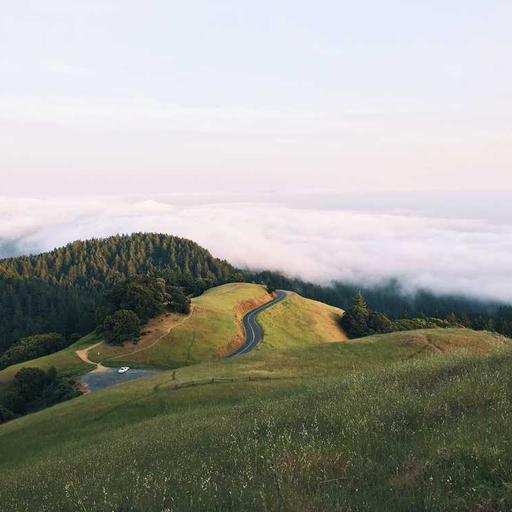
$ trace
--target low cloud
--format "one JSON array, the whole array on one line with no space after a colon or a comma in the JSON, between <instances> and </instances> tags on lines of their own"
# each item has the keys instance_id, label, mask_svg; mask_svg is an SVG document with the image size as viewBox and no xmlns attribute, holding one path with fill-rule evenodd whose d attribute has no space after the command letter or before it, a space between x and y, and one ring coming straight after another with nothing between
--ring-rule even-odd
<instances>
[{"instance_id":1,"label":"low cloud","mask_svg":"<svg viewBox=\"0 0 512 512\"><path fill-rule=\"evenodd\" d=\"M0 256L46 251L74 240L140 231L157 231L190 238L207 248L217 257L224 258L241 267L276 270L320 283L341 280L370 284L397 277L408 289L426 288L441 293L456 292L478 297L512 301L512 223L483 218L435 217L411 212L369 211L360 210L307 208L282 204L193 201L182 201L103 198L55 200L0 198Z\"/></svg>"}]
</instances>

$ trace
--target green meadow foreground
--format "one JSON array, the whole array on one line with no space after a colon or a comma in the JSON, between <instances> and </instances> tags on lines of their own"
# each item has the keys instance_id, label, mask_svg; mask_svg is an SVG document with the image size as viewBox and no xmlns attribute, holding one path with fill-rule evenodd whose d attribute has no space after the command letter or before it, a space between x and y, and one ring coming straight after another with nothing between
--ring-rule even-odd
<instances>
[{"instance_id":1,"label":"green meadow foreground","mask_svg":"<svg viewBox=\"0 0 512 512\"><path fill-rule=\"evenodd\" d=\"M149 378L87 395L0 426L0 502L2 511L121 511L358 510L468 510L503 511L512 509L512 341L497 335L463 329L448 329L395 333L346 342L315 344L257 351L241 357L188 366ZM215 383L220 377L232 381Z\"/></svg>"}]
</instances>

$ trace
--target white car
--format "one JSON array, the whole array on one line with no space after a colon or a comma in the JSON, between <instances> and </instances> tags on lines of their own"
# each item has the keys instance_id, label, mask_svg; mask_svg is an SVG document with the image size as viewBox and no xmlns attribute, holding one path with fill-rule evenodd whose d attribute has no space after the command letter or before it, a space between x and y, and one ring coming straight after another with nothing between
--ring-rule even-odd
<instances>
[{"instance_id":1,"label":"white car","mask_svg":"<svg viewBox=\"0 0 512 512\"><path fill-rule=\"evenodd\" d=\"M127 372L130 368L130 367L123 366L118 369L118 373L121 374L123 374Z\"/></svg>"}]
</instances>

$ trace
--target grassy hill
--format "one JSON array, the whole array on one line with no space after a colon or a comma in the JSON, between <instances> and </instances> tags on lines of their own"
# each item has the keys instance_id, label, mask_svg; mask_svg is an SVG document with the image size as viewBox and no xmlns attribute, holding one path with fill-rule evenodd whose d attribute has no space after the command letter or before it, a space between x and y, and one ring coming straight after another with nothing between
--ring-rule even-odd
<instances>
[{"instance_id":1,"label":"grassy hill","mask_svg":"<svg viewBox=\"0 0 512 512\"><path fill-rule=\"evenodd\" d=\"M232 283L213 288L192 300L192 310L191 315L167 314L150 321L144 329L145 334L137 344L129 343L119 347L103 343L89 352L89 360L109 366L120 366L125 365L147 367L175 368L200 362L220 359L236 348L244 340L241 319L247 311L271 299L263 286L245 283ZM288 299L263 313L260 319L265 332L264 346L276 348L323 342L339 341L346 339L336 323L335 316L340 314L342 310L292 294ZM75 351L99 342L93 333L63 351L10 367L0 372L0 385L9 381L22 366L34 366L46 369L52 365L74 376L91 368L76 356Z\"/></svg>"},{"instance_id":2,"label":"grassy hill","mask_svg":"<svg viewBox=\"0 0 512 512\"><path fill-rule=\"evenodd\" d=\"M92 361L101 361L107 365L134 364L169 367L173 368L206 360L217 359L227 354L243 340L241 320L243 313L271 299L262 285L235 283L221 286L210 289L200 296L192 300L192 313L188 319L174 317L166 317L171 321L170 326L163 316L150 324L146 330L159 332L159 341L143 350L138 351L139 346L128 343L120 349L103 344L90 355ZM141 346L147 345L147 339L142 339Z\"/></svg>"},{"instance_id":3,"label":"grassy hill","mask_svg":"<svg viewBox=\"0 0 512 512\"><path fill-rule=\"evenodd\" d=\"M147 366L155 366L176 368L185 365L218 359L228 354L240 345L243 340L242 316L249 310L271 299L263 286L254 284L234 283L212 288L192 301L192 313L187 319L174 314L158 318L148 325L145 331L151 331L135 346L130 343L122 347L112 347L104 344L94 349L90 356L91 360L108 365L120 366L125 364ZM323 342L339 341L346 339L336 323L335 316L341 314L341 310L321 303L305 299L294 294L283 302L262 313L260 317L264 332L264 346L275 348Z\"/></svg>"},{"instance_id":4,"label":"grassy hill","mask_svg":"<svg viewBox=\"0 0 512 512\"><path fill-rule=\"evenodd\" d=\"M226 510L508 510L512 505L512 461L510 425L512 418L512 356L510 340L490 333L454 329L406 332L376 336L350 342L291 347L278 350L261 350L242 357L180 368L172 381L171 372L85 396L0 426L0 497L4 510ZM208 383L204 378L230 377L234 382ZM183 386L199 380L196 386Z\"/></svg>"},{"instance_id":5,"label":"grassy hill","mask_svg":"<svg viewBox=\"0 0 512 512\"><path fill-rule=\"evenodd\" d=\"M268 348L282 348L290 346L307 345L317 343L343 341L348 339L338 326L337 319L344 312L340 309L323 303L304 298L297 294L292 294L288 299L265 311L259 317L259 321L263 328L265 336L262 346Z\"/></svg>"}]
</instances>

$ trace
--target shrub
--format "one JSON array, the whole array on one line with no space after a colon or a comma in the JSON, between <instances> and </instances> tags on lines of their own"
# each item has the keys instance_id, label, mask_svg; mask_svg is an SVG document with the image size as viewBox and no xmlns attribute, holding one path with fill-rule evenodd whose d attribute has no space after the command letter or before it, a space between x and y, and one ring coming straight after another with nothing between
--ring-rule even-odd
<instances>
[{"instance_id":1,"label":"shrub","mask_svg":"<svg viewBox=\"0 0 512 512\"><path fill-rule=\"evenodd\" d=\"M0 358L0 370L11 365L53 353L66 347L67 343L65 339L61 334L55 333L46 333L27 337L21 339L7 350Z\"/></svg>"},{"instance_id":2,"label":"shrub","mask_svg":"<svg viewBox=\"0 0 512 512\"><path fill-rule=\"evenodd\" d=\"M103 324L103 331L105 340L108 343L115 345L121 345L124 341L133 340L140 336L140 329L141 323L137 314L130 310L121 309L106 318Z\"/></svg>"}]
</instances>

